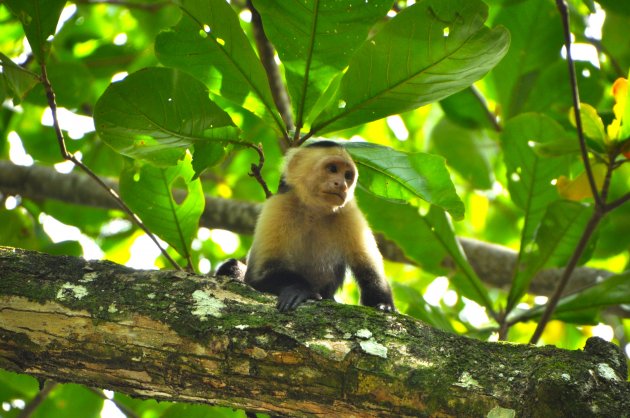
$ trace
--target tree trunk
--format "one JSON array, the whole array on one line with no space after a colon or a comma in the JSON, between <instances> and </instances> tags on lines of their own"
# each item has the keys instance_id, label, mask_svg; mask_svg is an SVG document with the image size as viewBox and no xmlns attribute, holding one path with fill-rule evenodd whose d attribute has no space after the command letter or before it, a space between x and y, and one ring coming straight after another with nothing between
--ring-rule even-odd
<instances>
[{"instance_id":1,"label":"tree trunk","mask_svg":"<svg viewBox=\"0 0 630 418\"><path fill-rule=\"evenodd\" d=\"M570 351L555 348L484 342L439 331L405 315L384 313L365 307L344 305L328 301L307 303L288 315L275 311L273 296L258 293L241 283L171 271L137 271L113 263L48 255L0 246L0 367L60 382L74 382L142 397L173 401L209 403L290 416L486 416L621 417L630 415L630 393L625 358L619 348L598 338L589 339L584 351Z\"/></svg>"}]
</instances>

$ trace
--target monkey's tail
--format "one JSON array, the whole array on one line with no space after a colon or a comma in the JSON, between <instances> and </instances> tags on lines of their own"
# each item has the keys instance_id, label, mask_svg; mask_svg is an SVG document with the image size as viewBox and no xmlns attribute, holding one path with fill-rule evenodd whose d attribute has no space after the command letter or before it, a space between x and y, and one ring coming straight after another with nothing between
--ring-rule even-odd
<instances>
[{"instance_id":1,"label":"monkey's tail","mask_svg":"<svg viewBox=\"0 0 630 418\"><path fill-rule=\"evenodd\" d=\"M227 276L235 280L244 281L245 274L247 267L246 265L237 259L232 258L227 260L218 267L215 276Z\"/></svg>"}]
</instances>

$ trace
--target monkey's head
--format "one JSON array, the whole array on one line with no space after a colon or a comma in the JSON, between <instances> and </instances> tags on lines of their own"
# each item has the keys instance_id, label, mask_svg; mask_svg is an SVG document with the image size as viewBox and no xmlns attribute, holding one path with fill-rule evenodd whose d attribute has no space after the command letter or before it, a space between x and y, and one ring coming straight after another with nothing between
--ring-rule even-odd
<instances>
[{"instance_id":1,"label":"monkey's head","mask_svg":"<svg viewBox=\"0 0 630 418\"><path fill-rule=\"evenodd\" d=\"M294 190L297 196L303 204L310 208L326 212L334 212L342 207L353 198L358 175L356 167L350 155L338 144L331 141L320 141L289 151L286 158L283 180L290 189Z\"/></svg>"}]
</instances>

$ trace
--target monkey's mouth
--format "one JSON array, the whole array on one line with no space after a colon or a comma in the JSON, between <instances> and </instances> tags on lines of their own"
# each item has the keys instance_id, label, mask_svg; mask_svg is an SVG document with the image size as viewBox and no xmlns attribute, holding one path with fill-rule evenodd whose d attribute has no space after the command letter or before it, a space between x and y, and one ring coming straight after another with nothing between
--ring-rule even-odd
<instances>
[{"instance_id":1,"label":"monkey's mouth","mask_svg":"<svg viewBox=\"0 0 630 418\"><path fill-rule=\"evenodd\" d=\"M346 198L346 194L341 192L324 192L325 194L332 195L337 197L343 202L344 202Z\"/></svg>"}]
</instances>

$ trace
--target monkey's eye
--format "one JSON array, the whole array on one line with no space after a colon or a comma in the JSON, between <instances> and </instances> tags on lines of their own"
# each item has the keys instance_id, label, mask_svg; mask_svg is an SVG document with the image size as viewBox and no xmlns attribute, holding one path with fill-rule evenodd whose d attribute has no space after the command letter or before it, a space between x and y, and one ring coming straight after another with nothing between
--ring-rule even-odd
<instances>
[{"instance_id":1,"label":"monkey's eye","mask_svg":"<svg viewBox=\"0 0 630 418\"><path fill-rule=\"evenodd\" d=\"M354 173L351 171L346 171L344 176L346 180L351 181L352 181L354 177Z\"/></svg>"},{"instance_id":2,"label":"monkey's eye","mask_svg":"<svg viewBox=\"0 0 630 418\"><path fill-rule=\"evenodd\" d=\"M326 168L330 173L337 173L338 171L337 165L333 164L329 164Z\"/></svg>"}]
</instances>

